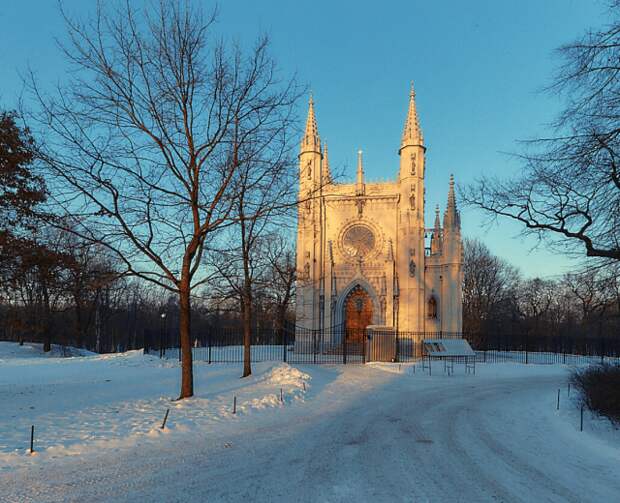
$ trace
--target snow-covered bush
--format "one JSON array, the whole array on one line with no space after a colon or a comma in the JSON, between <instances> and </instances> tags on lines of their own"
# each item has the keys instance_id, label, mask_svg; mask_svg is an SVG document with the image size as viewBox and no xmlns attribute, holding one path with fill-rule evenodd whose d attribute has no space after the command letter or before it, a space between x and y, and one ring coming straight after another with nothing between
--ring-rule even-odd
<instances>
[{"instance_id":1,"label":"snow-covered bush","mask_svg":"<svg viewBox=\"0 0 620 503\"><path fill-rule=\"evenodd\" d=\"M589 367L584 370L577 370L573 373L572 380L573 385L580 391L583 404L591 410L607 417L616 424L620 424L620 365L603 364Z\"/></svg>"}]
</instances>

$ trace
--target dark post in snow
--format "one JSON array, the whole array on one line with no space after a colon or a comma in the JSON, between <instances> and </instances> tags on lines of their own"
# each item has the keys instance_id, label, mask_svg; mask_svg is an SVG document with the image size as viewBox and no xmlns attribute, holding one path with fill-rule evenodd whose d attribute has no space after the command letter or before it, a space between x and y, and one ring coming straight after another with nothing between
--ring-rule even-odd
<instances>
[{"instance_id":1,"label":"dark post in snow","mask_svg":"<svg viewBox=\"0 0 620 503\"><path fill-rule=\"evenodd\" d=\"M558 389L557 396L557 405L556 410L559 410L560 406L560 389Z\"/></svg>"},{"instance_id":2,"label":"dark post in snow","mask_svg":"<svg viewBox=\"0 0 620 503\"><path fill-rule=\"evenodd\" d=\"M30 452L31 454L34 453L33 442L34 444L34 425L32 425L31 428L30 447Z\"/></svg>"},{"instance_id":3,"label":"dark post in snow","mask_svg":"<svg viewBox=\"0 0 620 503\"><path fill-rule=\"evenodd\" d=\"M162 424L161 427L162 430L166 428L165 427L169 413L169 409L170 411L169 407L166 411L164 419Z\"/></svg>"}]
</instances>

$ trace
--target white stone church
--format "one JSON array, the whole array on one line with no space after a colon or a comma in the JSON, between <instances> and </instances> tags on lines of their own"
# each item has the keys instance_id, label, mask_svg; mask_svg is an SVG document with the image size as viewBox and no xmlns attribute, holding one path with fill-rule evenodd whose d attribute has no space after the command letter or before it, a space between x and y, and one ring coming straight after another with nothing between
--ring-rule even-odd
<instances>
[{"instance_id":1,"label":"white stone church","mask_svg":"<svg viewBox=\"0 0 620 503\"><path fill-rule=\"evenodd\" d=\"M462 328L462 244L459 213L457 209L452 176L449 186L447 207L441 224L438 205L433 228L425 227L425 145L416 110L415 95L412 86L407 115L399 151L400 160L397 181L376 183L365 181L362 153L358 153L356 183L336 183L331 178L327 148L321 144L312 97L310 101L305 133L301 141L297 249L298 274L296 322L299 327L318 330L339 326L348 329L360 329L373 326L411 332L460 332Z\"/></svg>"}]
</instances>

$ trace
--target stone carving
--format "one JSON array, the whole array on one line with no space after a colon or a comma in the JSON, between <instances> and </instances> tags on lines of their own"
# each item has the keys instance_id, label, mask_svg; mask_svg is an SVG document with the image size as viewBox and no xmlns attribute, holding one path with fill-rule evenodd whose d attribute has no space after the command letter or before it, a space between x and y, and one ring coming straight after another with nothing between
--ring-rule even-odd
<instances>
[{"instance_id":1,"label":"stone carving","mask_svg":"<svg viewBox=\"0 0 620 503\"><path fill-rule=\"evenodd\" d=\"M413 259L411 259L409 263L409 273L410 277L415 277L416 267L415 263Z\"/></svg>"},{"instance_id":2,"label":"stone carving","mask_svg":"<svg viewBox=\"0 0 620 503\"><path fill-rule=\"evenodd\" d=\"M409 201L410 199L410 205L411 209L415 209L416 199L415 190L415 186L412 184L410 188L411 193L410 194Z\"/></svg>"},{"instance_id":3,"label":"stone carving","mask_svg":"<svg viewBox=\"0 0 620 503\"><path fill-rule=\"evenodd\" d=\"M312 161L309 159L306 166L307 168L307 178L310 179L312 178Z\"/></svg>"},{"instance_id":4,"label":"stone carving","mask_svg":"<svg viewBox=\"0 0 620 503\"><path fill-rule=\"evenodd\" d=\"M411 175L415 175L416 173L416 153L412 153L410 158L411 174Z\"/></svg>"},{"instance_id":5,"label":"stone carving","mask_svg":"<svg viewBox=\"0 0 620 503\"><path fill-rule=\"evenodd\" d=\"M365 200L360 198L359 197L356 201L356 203L358 211L358 218L361 218L363 215L363 209L365 204Z\"/></svg>"}]
</instances>

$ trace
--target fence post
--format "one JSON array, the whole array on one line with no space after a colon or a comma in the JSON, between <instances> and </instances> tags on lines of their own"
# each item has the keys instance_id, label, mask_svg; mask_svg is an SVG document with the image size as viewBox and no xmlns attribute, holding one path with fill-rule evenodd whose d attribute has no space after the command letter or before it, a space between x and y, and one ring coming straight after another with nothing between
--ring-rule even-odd
<instances>
[{"instance_id":1,"label":"fence post","mask_svg":"<svg viewBox=\"0 0 620 503\"><path fill-rule=\"evenodd\" d=\"M212 362L212 352L211 347L212 349L211 338L211 331L209 330L207 334L208 355L208 363L211 364Z\"/></svg>"},{"instance_id":2,"label":"fence post","mask_svg":"<svg viewBox=\"0 0 620 503\"><path fill-rule=\"evenodd\" d=\"M367 333L365 328L363 332L362 343L362 363L366 364L366 343Z\"/></svg>"},{"instance_id":3,"label":"fence post","mask_svg":"<svg viewBox=\"0 0 620 503\"><path fill-rule=\"evenodd\" d=\"M399 332L400 331L396 330L396 335L395 342L396 346L395 351L395 362L399 362L400 360L400 345Z\"/></svg>"},{"instance_id":4,"label":"fence post","mask_svg":"<svg viewBox=\"0 0 620 503\"><path fill-rule=\"evenodd\" d=\"M283 361L286 362L287 360L287 330L286 321L283 327L282 339L283 345Z\"/></svg>"},{"instance_id":5,"label":"fence post","mask_svg":"<svg viewBox=\"0 0 620 503\"><path fill-rule=\"evenodd\" d=\"M565 348L564 337L562 334L561 339L561 343L563 358L563 364L566 364L566 353Z\"/></svg>"},{"instance_id":6,"label":"fence post","mask_svg":"<svg viewBox=\"0 0 620 503\"><path fill-rule=\"evenodd\" d=\"M343 364L346 364L347 357L346 359L347 353L347 343L346 339L347 334L345 329L343 341Z\"/></svg>"},{"instance_id":7,"label":"fence post","mask_svg":"<svg viewBox=\"0 0 620 503\"><path fill-rule=\"evenodd\" d=\"M526 331L525 338L525 355L526 359L525 363L528 364L529 362L528 343L528 334Z\"/></svg>"},{"instance_id":8,"label":"fence post","mask_svg":"<svg viewBox=\"0 0 620 503\"><path fill-rule=\"evenodd\" d=\"M316 364L317 362L317 352L316 335L316 331L314 330L312 330L312 342L313 348L312 346L313 354L313 363Z\"/></svg>"}]
</instances>

